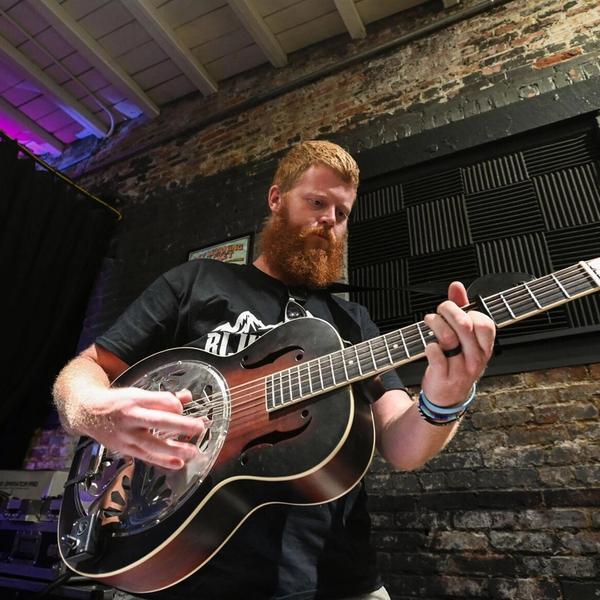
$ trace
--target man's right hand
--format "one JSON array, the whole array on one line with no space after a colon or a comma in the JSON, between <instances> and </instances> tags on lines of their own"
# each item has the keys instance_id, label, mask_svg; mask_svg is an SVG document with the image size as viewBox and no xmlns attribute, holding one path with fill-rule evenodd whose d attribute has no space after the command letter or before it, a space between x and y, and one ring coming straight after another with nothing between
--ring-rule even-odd
<instances>
[{"instance_id":1,"label":"man's right hand","mask_svg":"<svg viewBox=\"0 0 600 600\"><path fill-rule=\"evenodd\" d=\"M133 387L124 388L101 388L87 397L85 403L85 416L82 423L83 432L111 450L156 465L170 469L179 469L198 454L196 445L176 438L190 439L203 435L207 424L203 419L184 415L184 405L192 400L192 394L187 390L174 393L149 391Z\"/></svg>"},{"instance_id":2,"label":"man's right hand","mask_svg":"<svg viewBox=\"0 0 600 600\"><path fill-rule=\"evenodd\" d=\"M202 419L184 415L184 406L193 399L189 390L182 390L175 393L150 391L133 387L111 388L109 384L129 367L115 354L97 345L93 344L63 368L56 381L53 389L54 399L63 425L70 433L87 435L111 450L169 469L179 469L197 454L196 446L180 439L188 440L204 433L207 424Z\"/></svg>"}]
</instances>

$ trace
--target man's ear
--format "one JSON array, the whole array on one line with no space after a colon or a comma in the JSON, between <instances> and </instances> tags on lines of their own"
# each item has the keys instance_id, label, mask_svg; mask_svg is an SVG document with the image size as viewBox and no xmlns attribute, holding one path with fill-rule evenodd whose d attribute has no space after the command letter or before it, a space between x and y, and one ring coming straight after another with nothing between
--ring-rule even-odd
<instances>
[{"instance_id":1,"label":"man's ear","mask_svg":"<svg viewBox=\"0 0 600 600\"><path fill-rule=\"evenodd\" d=\"M280 210L282 203L282 195L280 189L278 185L272 185L269 190L268 195L268 204L270 209L272 213L276 213Z\"/></svg>"}]
</instances>

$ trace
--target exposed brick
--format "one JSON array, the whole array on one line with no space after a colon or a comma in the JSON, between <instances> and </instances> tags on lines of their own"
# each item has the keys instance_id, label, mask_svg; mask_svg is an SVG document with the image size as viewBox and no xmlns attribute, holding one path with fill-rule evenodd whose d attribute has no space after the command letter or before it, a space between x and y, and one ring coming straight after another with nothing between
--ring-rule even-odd
<instances>
[{"instance_id":1,"label":"exposed brick","mask_svg":"<svg viewBox=\"0 0 600 600\"><path fill-rule=\"evenodd\" d=\"M521 527L529 529L537 529L556 530L569 528L578 529L590 526L590 518L586 510L558 509L549 509L551 510L537 511L528 510L523 512L519 517L518 521Z\"/></svg>"},{"instance_id":2,"label":"exposed brick","mask_svg":"<svg viewBox=\"0 0 600 600\"><path fill-rule=\"evenodd\" d=\"M600 554L600 531L583 531L576 533L565 533L559 537L560 542L564 548L575 554Z\"/></svg>"},{"instance_id":3,"label":"exposed brick","mask_svg":"<svg viewBox=\"0 0 600 600\"><path fill-rule=\"evenodd\" d=\"M545 467L539 469L539 475L541 484L548 487L570 486L575 484L576 480L575 471L573 467Z\"/></svg>"},{"instance_id":4,"label":"exposed brick","mask_svg":"<svg viewBox=\"0 0 600 600\"><path fill-rule=\"evenodd\" d=\"M482 466L481 456L479 452L447 452L439 455L429 463L430 467L434 469L448 470L452 470L470 468L477 468Z\"/></svg>"},{"instance_id":5,"label":"exposed brick","mask_svg":"<svg viewBox=\"0 0 600 600\"><path fill-rule=\"evenodd\" d=\"M551 535L546 533L538 532L528 533L530 532L510 532L490 531L490 543L492 547L498 550L521 551L543 553L552 551L555 545Z\"/></svg>"},{"instance_id":6,"label":"exposed brick","mask_svg":"<svg viewBox=\"0 0 600 600\"><path fill-rule=\"evenodd\" d=\"M565 557L555 556L550 559L553 570L558 577L566 577L574 579L595 577L599 575L596 559L591 557L575 557L571 556Z\"/></svg>"},{"instance_id":7,"label":"exposed brick","mask_svg":"<svg viewBox=\"0 0 600 600\"><path fill-rule=\"evenodd\" d=\"M575 476L579 483L587 486L591 486L595 487L600 488L600 465L593 465L589 466L575 467Z\"/></svg>"},{"instance_id":8,"label":"exposed brick","mask_svg":"<svg viewBox=\"0 0 600 600\"><path fill-rule=\"evenodd\" d=\"M539 472L535 469L520 468L522 469L489 469L478 472L478 486L482 488L533 488L539 486Z\"/></svg>"},{"instance_id":9,"label":"exposed brick","mask_svg":"<svg viewBox=\"0 0 600 600\"><path fill-rule=\"evenodd\" d=\"M472 550L482 551L488 549L488 539L486 535L482 533L470 532L446 531L437 533L433 542L433 547L438 549L447 550Z\"/></svg>"},{"instance_id":10,"label":"exposed brick","mask_svg":"<svg viewBox=\"0 0 600 600\"><path fill-rule=\"evenodd\" d=\"M490 598L494 599L503 600L562 600L562 595L560 586L557 582L545 579L505 579L493 578L490 583Z\"/></svg>"},{"instance_id":11,"label":"exposed brick","mask_svg":"<svg viewBox=\"0 0 600 600\"><path fill-rule=\"evenodd\" d=\"M492 517L488 512L478 511L469 511L467 512L457 512L454 516L454 526L459 529L487 529L491 527L492 523Z\"/></svg>"},{"instance_id":12,"label":"exposed brick","mask_svg":"<svg viewBox=\"0 0 600 600\"><path fill-rule=\"evenodd\" d=\"M478 575L487 576L491 573L497 576L499 575L514 576L518 573L519 567L519 563L514 557L500 554L495 554L488 549L484 553L476 552L454 552L447 555L447 559L443 564L444 572L451 574L469 575Z\"/></svg>"}]
</instances>

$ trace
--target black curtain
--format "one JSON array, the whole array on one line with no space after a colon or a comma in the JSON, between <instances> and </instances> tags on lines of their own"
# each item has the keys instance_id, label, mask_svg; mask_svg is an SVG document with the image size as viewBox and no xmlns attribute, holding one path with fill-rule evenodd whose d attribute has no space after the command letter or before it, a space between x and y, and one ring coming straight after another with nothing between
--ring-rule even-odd
<instances>
[{"instance_id":1,"label":"black curtain","mask_svg":"<svg viewBox=\"0 0 600 600\"><path fill-rule=\"evenodd\" d=\"M3 391L0 403L0 469L20 469L34 431L48 419L52 406L51 390L55 377L61 368L75 353L88 299L117 216L48 172L40 170L31 159L19 157L18 145L1 135L0 145L0 252L3 305L3 358L0 364L3 374Z\"/></svg>"}]
</instances>

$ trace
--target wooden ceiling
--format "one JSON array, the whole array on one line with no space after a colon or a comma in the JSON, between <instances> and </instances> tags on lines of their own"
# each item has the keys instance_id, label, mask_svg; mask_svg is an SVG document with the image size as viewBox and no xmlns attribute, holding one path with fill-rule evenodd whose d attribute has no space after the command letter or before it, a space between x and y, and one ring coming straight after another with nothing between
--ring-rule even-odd
<instances>
[{"instance_id":1,"label":"wooden ceiling","mask_svg":"<svg viewBox=\"0 0 600 600\"><path fill-rule=\"evenodd\" d=\"M369 24L422 3L426 0L0 0L0 129L38 154L59 154L74 140L91 135L107 137L118 124L143 114L155 118L165 104L190 93L217 94L222 81L265 63L275 69L285 66L292 52L341 34L357 39L367 37Z\"/></svg>"}]
</instances>

